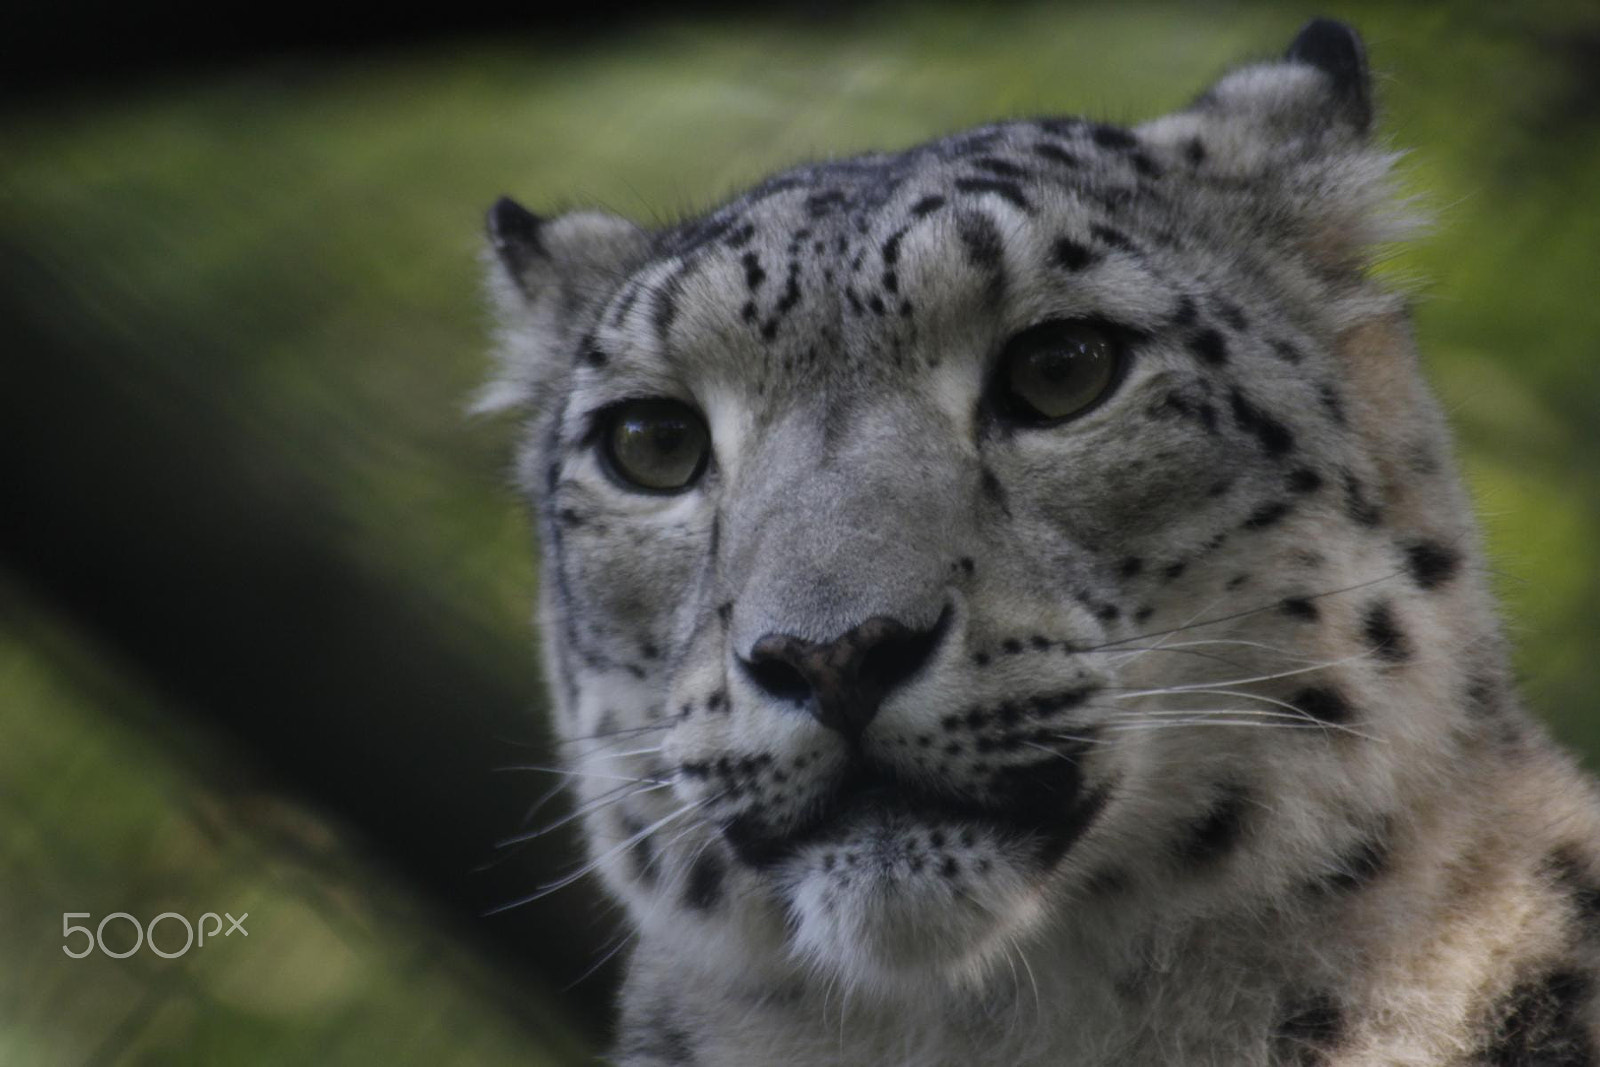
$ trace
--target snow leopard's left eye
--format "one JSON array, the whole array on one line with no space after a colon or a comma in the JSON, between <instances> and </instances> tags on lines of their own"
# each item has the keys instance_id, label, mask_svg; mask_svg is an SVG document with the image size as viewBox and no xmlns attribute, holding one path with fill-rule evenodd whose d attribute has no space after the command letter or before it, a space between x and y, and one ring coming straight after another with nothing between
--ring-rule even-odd
<instances>
[{"instance_id":1,"label":"snow leopard's left eye","mask_svg":"<svg viewBox=\"0 0 1600 1067\"><path fill-rule=\"evenodd\" d=\"M630 487L658 493L675 493L688 487L704 470L710 454L710 436L704 422L692 408L676 400L654 398L627 401L612 409L603 422L601 446L611 471Z\"/></svg>"},{"instance_id":2,"label":"snow leopard's left eye","mask_svg":"<svg viewBox=\"0 0 1600 1067\"><path fill-rule=\"evenodd\" d=\"M1121 377L1124 349L1114 331L1090 322L1053 320L1033 326L1011 338L1001 355L996 384L996 401L1002 415L1026 425L1050 425L1085 413L1111 391Z\"/></svg>"}]
</instances>

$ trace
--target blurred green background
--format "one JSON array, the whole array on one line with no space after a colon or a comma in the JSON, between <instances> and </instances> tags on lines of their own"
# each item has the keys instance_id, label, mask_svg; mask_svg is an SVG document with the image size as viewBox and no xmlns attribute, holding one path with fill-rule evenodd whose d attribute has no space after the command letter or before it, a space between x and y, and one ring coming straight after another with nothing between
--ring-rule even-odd
<instances>
[{"instance_id":1,"label":"blurred green background","mask_svg":"<svg viewBox=\"0 0 1600 1067\"><path fill-rule=\"evenodd\" d=\"M1408 150L1401 180L1435 217L1433 232L1381 268L1417 289L1417 328L1483 516L1529 702L1593 766L1600 766L1597 548L1600 511L1600 13L1592 4L1033 4L674 12L333 51L286 51L78 87L62 81L8 103L0 117L0 464L0 1064L586 1063L603 1037L613 966L578 981L612 946L605 910L583 886L498 918L480 914L565 869L577 853L570 837L497 857L548 782L494 767L547 760L529 618L534 586L528 531L505 481L512 425L462 415L486 364L478 260L482 209L504 192L541 211L595 203L649 222L703 207L771 169L809 157L908 143L996 116L1073 112L1132 122L1183 104L1231 62L1277 53L1310 14L1333 14L1363 31L1377 72L1384 135ZM143 949L123 960L62 954L61 912L200 915L249 912L248 931L167 961ZM108 945L132 944L121 921L107 927Z\"/></svg>"}]
</instances>

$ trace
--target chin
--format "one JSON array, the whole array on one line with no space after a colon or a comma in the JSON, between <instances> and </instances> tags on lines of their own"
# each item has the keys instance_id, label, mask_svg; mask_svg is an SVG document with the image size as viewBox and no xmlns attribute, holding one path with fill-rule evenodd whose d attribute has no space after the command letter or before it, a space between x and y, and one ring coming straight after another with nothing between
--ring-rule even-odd
<instances>
[{"instance_id":1,"label":"chin","mask_svg":"<svg viewBox=\"0 0 1600 1067\"><path fill-rule=\"evenodd\" d=\"M894 996L933 992L933 988L980 988L997 967L1004 968L1009 950L1044 922L1047 872L1038 867L1038 843L1000 826L917 816L887 808L865 813L796 852L776 873L788 913L791 951L809 967L853 992Z\"/></svg>"}]
</instances>

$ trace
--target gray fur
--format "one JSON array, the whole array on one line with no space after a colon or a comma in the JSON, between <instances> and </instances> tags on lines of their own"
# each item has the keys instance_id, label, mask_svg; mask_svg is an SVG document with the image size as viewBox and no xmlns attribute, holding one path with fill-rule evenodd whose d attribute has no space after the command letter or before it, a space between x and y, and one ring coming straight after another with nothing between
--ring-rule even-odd
<instances>
[{"instance_id":1,"label":"gray fur","mask_svg":"<svg viewBox=\"0 0 1600 1067\"><path fill-rule=\"evenodd\" d=\"M1367 274L1372 248L1409 230L1385 185L1391 157L1371 144L1365 57L1348 29L1318 21L1276 62L1231 72L1191 107L1128 131L1077 120L996 123L911 149L794 168L701 217L655 233L596 212L492 226L502 368L483 405L523 411L522 480L541 529L543 648L595 868L638 932L622 1006L621 1064L976 1064L1589 1064L1595 1043L1596 808L1592 788L1516 706L1473 521L1441 416L1421 378L1402 303ZM1132 364L1112 397L1079 420L1047 429L1010 425L987 404L997 354L1012 335L1047 318L1109 322L1131 339ZM894 620L872 633L938 633L926 660L894 684L855 740L741 664L764 648L801 649L811 665L869 619ZM640 495L607 474L594 446L596 413L621 400L659 395L702 411L715 447L706 475L681 495ZM887 775L901 801L819 819L864 763Z\"/></svg>"}]
</instances>

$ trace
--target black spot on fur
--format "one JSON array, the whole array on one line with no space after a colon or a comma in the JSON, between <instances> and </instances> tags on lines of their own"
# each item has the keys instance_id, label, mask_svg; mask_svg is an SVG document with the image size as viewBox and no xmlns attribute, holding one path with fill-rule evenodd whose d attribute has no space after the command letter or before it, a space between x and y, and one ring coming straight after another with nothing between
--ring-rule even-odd
<instances>
[{"instance_id":1,"label":"black spot on fur","mask_svg":"<svg viewBox=\"0 0 1600 1067\"><path fill-rule=\"evenodd\" d=\"M968 213L960 216L957 228L957 233L970 263L984 271L998 272L1003 262L1003 247L999 229L987 215Z\"/></svg>"},{"instance_id":2,"label":"black spot on fur","mask_svg":"<svg viewBox=\"0 0 1600 1067\"><path fill-rule=\"evenodd\" d=\"M958 192L974 195L992 193L1001 197L1020 210L1027 212L1032 210L1031 205L1016 182L1002 179L976 178L964 178L956 180L955 185Z\"/></svg>"},{"instance_id":3,"label":"black spot on fur","mask_svg":"<svg viewBox=\"0 0 1600 1067\"><path fill-rule=\"evenodd\" d=\"M1128 557L1119 565L1119 574L1125 579L1130 579L1138 576L1143 571L1143 560L1137 557Z\"/></svg>"},{"instance_id":4,"label":"black spot on fur","mask_svg":"<svg viewBox=\"0 0 1600 1067\"><path fill-rule=\"evenodd\" d=\"M1592 866L1584 861L1582 853L1575 847L1564 846L1555 850L1545 864L1546 871L1557 889L1571 900L1576 919L1585 936L1592 939L1600 938L1600 882L1591 875Z\"/></svg>"},{"instance_id":5,"label":"black spot on fur","mask_svg":"<svg viewBox=\"0 0 1600 1067\"><path fill-rule=\"evenodd\" d=\"M1187 295L1183 295L1179 299L1177 306L1171 317L1172 322L1175 326L1184 327L1192 325L1198 320L1198 311L1196 303L1193 298Z\"/></svg>"},{"instance_id":6,"label":"black spot on fur","mask_svg":"<svg viewBox=\"0 0 1600 1067\"><path fill-rule=\"evenodd\" d=\"M984 156L971 161L972 165L1001 177L1016 179L1025 178L1028 174L1027 170L1017 164L1001 158L992 156Z\"/></svg>"},{"instance_id":7,"label":"black spot on fur","mask_svg":"<svg viewBox=\"0 0 1600 1067\"><path fill-rule=\"evenodd\" d=\"M1272 501L1258 506L1242 524L1242 528L1253 530L1266 528L1277 524L1291 512L1293 506L1283 501Z\"/></svg>"},{"instance_id":8,"label":"black spot on fur","mask_svg":"<svg viewBox=\"0 0 1600 1067\"><path fill-rule=\"evenodd\" d=\"M1235 388L1230 391L1230 403L1235 422L1242 429L1254 435L1269 455L1278 456L1285 454L1293 448L1294 440L1292 432L1285 426L1257 407L1239 390L1239 389Z\"/></svg>"},{"instance_id":9,"label":"black spot on fur","mask_svg":"<svg viewBox=\"0 0 1600 1067\"><path fill-rule=\"evenodd\" d=\"M1584 1020L1593 989L1589 976L1571 970L1557 970L1539 979L1518 984L1491 1012L1490 1035L1485 1043L1483 1063L1490 1067L1590 1067L1595 1061L1595 1050Z\"/></svg>"},{"instance_id":10,"label":"black spot on fur","mask_svg":"<svg viewBox=\"0 0 1600 1067\"><path fill-rule=\"evenodd\" d=\"M1273 1032L1275 1063L1297 1067L1313 1067L1326 1063L1329 1053L1335 1049L1344 1037L1345 1023L1341 1006L1332 995L1324 991L1294 996L1287 1004Z\"/></svg>"},{"instance_id":11,"label":"black spot on fur","mask_svg":"<svg viewBox=\"0 0 1600 1067\"><path fill-rule=\"evenodd\" d=\"M1163 580L1169 582L1177 579L1183 574L1186 568L1186 563L1181 561L1170 564L1163 571Z\"/></svg>"},{"instance_id":12,"label":"black spot on fur","mask_svg":"<svg viewBox=\"0 0 1600 1067\"><path fill-rule=\"evenodd\" d=\"M1312 469L1302 467L1290 472L1286 481L1286 486L1291 492L1299 494L1307 494L1318 491L1324 483L1322 476Z\"/></svg>"},{"instance_id":13,"label":"black spot on fur","mask_svg":"<svg viewBox=\"0 0 1600 1067\"><path fill-rule=\"evenodd\" d=\"M1143 152L1135 151L1128 157L1134 168L1140 176L1148 178L1159 178L1162 173L1158 165L1147 155Z\"/></svg>"},{"instance_id":14,"label":"black spot on fur","mask_svg":"<svg viewBox=\"0 0 1600 1067\"><path fill-rule=\"evenodd\" d=\"M848 205L850 199L842 190L834 189L808 195L805 205L808 213L812 218L820 218Z\"/></svg>"},{"instance_id":15,"label":"black spot on fur","mask_svg":"<svg viewBox=\"0 0 1600 1067\"><path fill-rule=\"evenodd\" d=\"M984 466L980 472L980 483L983 494L1004 512L1009 512L1009 505L1007 495L1003 486L998 477L991 468Z\"/></svg>"},{"instance_id":16,"label":"black spot on fur","mask_svg":"<svg viewBox=\"0 0 1600 1067\"><path fill-rule=\"evenodd\" d=\"M1038 142L1033 147L1033 151L1041 157L1059 165L1075 168L1081 165L1077 156L1057 145L1046 142Z\"/></svg>"},{"instance_id":17,"label":"black spot on fur","mask_svg":"<svg viewBox=\"0 0 1600 1067\"><path fill-rule=\"evenodd\" d=\"M1388 866L1390 854L1387 832L1366 836L1336 859L1331 869L1313 879L1308 887L1314 895L1338 895L1354 892L1370 884L1384 874Z\"/></svg>"},{"instance_id":18,"label":"black spot on fur","mask_svg":"<svg viewBox=\"0 0 1600 1067\"><path fill-rule=\"evenodd\" d=\"M1203 143L1196 137L1187 142L1184 148L1185 159L1193 166L1198 166L1204 162L1207 154Z\"/></svg>"},{"instance_id":19,"label":"black spot on fur","mask_svg":"<svg viewBox=\"0 0 1600 1067\"><path fill-rule=\"evenodd\" d=\"M1268 343L1275 354L1281 359L1290 364L1299 364L1304 357L1295 346L1286 340L1278 339L1270 339Z\"/></svg>"},{"instance_id":20,"label":"black spot on fur","mask_svg":"<svg viewBox=\"0 0 1600 1067\"><path fill-rule=\"evenodd\" d=\"M1423 540L1405 547L1407 567L1415 583L1424 590L1431 590L1450 580L1456 572L1460 561L1458 553L1453 549L1434 541Z\"/></svg>"},{"instance_id":21,"label":"black spot on fur","mask_svg":"<svg viewBox=\"0 0 1600 1067\"><path fill-rule=\"evenodd\" d=\"M1319 616L1319 612L1314 602L1307 597L1288 597L1281 601L1279 607L1284 614L1294 618L1310 621L1315 621Z\"/></svg>"},{"instance_id":22,"label":"black spot on fur","mask_svg":"<svg viewBox=\"0 0 1600 1067\"><path fill-rule=\"evenodd\" d=\"M880 254L882 261L886 267L892 267L898 263L900 245L907 231L905 228L901 228L887 238L881 247Z\"/></svg>"},{"instance_id":23,"label":"black spot on fur","mask_svg":"<svg viewBox=\"0 0 1600 1067\"><path fill-rule=\"evenodd\" d=\"M588 366L596 368L605 366L609 359L608 354L595 344L585 345L582 357L584 363Z\"/></svg>"},{"instance_id":24,"label":"black spot on fur","mask_svg":"<svg viewBox=\"0 0 1600 1067\"><path fill-rule=\"evenodd\" d=\"M1336 389L1331 384L1323 383L1318 386L1319 400L1331 421L1340 426L1346 425L1346 418L1343 403Z\"/></svg>"},{"instance_id":25,"label":"black spot on fur","mask_svg":"<svg viewBox=\"0 0 1600 1067\"><path fill-rule=\"evenodd\" d=\"M1368 607L1362 618L1362 634L1376 656L1391 663L1403 662L1411 657L1411 650L1408 640L1396 621L1392 607L1387 601L1379 601Z\"/></svg>"},{"instance_id":26,"label":"black spot on fur","mask_svg":"<svg viewBox=\"0 0 1600 1067\"><path fill-rule=\"evenodd\" d=\"M685 887L683 898L685 905L696 910L707 911L716 906L722 898L725 869L721 858L712 850L708 849L700 854L691 866Z\"/></svg>"},{"instance_id":27,"label":"black spot on fur","mask_svg":"<svg viewBox=\"0 0 1600 1067\"><path fill-rule=\"evenodd\" d=\"M1344 472L1345 508L1346 514L1359 525L1367 527L1376 527L1381 521L1381 511L1366 495L1365 487L1352 472Z\"/></svg>"},{"instance_id":28,"label":"black spot on fur","mask_svg":"<svg viewBox=\"0 0 1600 1067\"><path fill-rule=\"evenodd\" d=\"M1053 250L1053 259L1058 266L1073 272L1081 271L1099 260L1099 255L1086 247L1066 237L1056 240Z\"/></svg>"},{"instance_id":29,"label":"black spot on fur","mask_svg":"<svg viewBox=\"0 0 1600 1067\"><path fill-rule=\"evenodd\" d=\"M759 288L767 276L756 253L752 251L746 253L740 258L744 269L747 288L753 291Z\"/></svg>"},{"instance_id":30,"label":"black spot on fur","mask_svg":"<svg viewBox=\"0 0 1600 1067\"><path fill-rule=\"evenodd\" d=\"M669 277L666 282L655 289L652 310L652 320L657 337L664 343L669 339L670 331L677 314L677 302L682 290L685 272L681 270Z\"/></svg>"},{"instance_id":31,"label":"black spot on fur","mask_svg":"<svg viewBox=\"0 0 1600 1067\"><path fill-rule=\"evenodd\" d=\"M1219 366L1227 362L1229 354L1225 340L1219 332L1213 329L1207 329L1201 331L1190 339L1190 347L1203 362L1212 366Z\"/></svg>"},{"instance_id":32,"label":"black spot on fur","mask_svg":"<svg viewBox=\"0 0 1600 1067\"><path fill-rule=\"evenodd\" d=\"M1188 826L1184 835L1177 843L1176 850L1180 859L1189 864L1202 865L1214 862L1233 849L1242 838L1250 802L1248 792L1242 787L1235 785L1224 786L1221 795L1203 816Z\"/></svg>"},{"instance_id":33,"label":"black spot on fur","mask_svg":"<svg viewBox=\"0 0 1600 1067\"><path fill-rule=\"evenodd\" d=\"M1136 247L1130 239L1119 230L1100 224L1090 226L1091 235L1108 246L1126 252L1133 252L1137 251Z\"/></svg>"},{"instance_id":34,"label":"black spot on fur","mask_svg":"<svg viewBox=\"0 0 1600 1067\"><path fill-rule=\"evenodd\" d=\"M1234 332L1242 332L1247 329L1248 321L1242 309L1231 301L1219 296L1212 297L1212 304L1217 313Z\"/></svg>"},{"instance_id":35,"label":"black spot on fur","mask_svg":"<svg viewBox=\"0 0 1600 1067\"><path fill-rule=\"evenodd\" d=\"M1139 142L1134 135L1122 128L1105 124L1098 124L1094 126L1092 136L1095 143L1104 148L1119 150L1130 150L1138 146Z\"/></svg>"},{"instance_id":36,"label":"black spot on fur","mask_svg":"<svg viewBox=\"0 0 1600 1067\"><path fill-rule=\"evenodd\" d=\"M1352 714L1352 710L1347 700L1339 690L1328 686L1306 687L1292 695L1287 702L1310 718L1323 723L1338 725L1348 722Z\"/></svg>"},{"instance_id":37,"label":"black spot on fur","mask_svg":"<svg viewBox=\"0 0 1600 1067\"><path fill-rule=\"evenodd\" d=\"M919 200L912 206L911 211L915 217L922 218L943 207L946 202L944 196L934 195L928 195Z\"/></svg>"}]
</instances>

